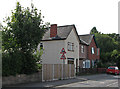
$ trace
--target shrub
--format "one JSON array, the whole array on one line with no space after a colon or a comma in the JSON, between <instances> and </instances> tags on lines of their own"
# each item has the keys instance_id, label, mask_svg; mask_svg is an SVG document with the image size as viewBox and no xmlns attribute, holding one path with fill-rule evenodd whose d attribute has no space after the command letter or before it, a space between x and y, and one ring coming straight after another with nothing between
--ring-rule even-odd
<instances>
[{"instance_id":1,"label":"shrub","mask_svg":"<svg viewBox=\"0 0 120 89\"><path fill-rule=\"evenodd\" d=\"M2 66L3 64L2 69L2 75L4 76L15 75L21 73L22 67L21 67L23 62L22 62L21 58L22 60L22 56L19 52L19 55L18 52L16 53L4 53L2 56Z\"/></svg>"},{"instance_id":2,"label":"shrub","mask_svg":"<svg viewBox=\"0 0 120 89\"><path fill-rule=\"evenodd\" d=\"M2 66L3 64L2 69L2 76L6 76L20 74L30 74L36 72L37 72L37 65L35 60L30 53L23 53L19 51L15 51L17 52L8 53L4 53L2 56Z\"/></svg>"}]
</instances>

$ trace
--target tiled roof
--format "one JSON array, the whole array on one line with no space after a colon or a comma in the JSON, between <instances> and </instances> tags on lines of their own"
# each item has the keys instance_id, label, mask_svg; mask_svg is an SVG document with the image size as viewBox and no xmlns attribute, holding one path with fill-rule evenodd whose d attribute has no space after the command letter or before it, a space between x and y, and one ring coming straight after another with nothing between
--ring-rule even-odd
<instances>
[{"instance_id":1,"label":"tiled roof","mask_svg":"<svg viewBox=\"0 0 120 89\"><path fill-rule=\"evenodd\" d=\"M43 37L42 41L47 40L57 40L66 39L70 33L71 31L74 27L74 25L66 25L64 26L58 26L57 29L57 36L52 38L50 38L50 28L47 30Z\"/></svg>"},{"instance_id":2,"label":"tiled roof","mask_svg":"<svg viewBox=\"0 0 120 89\"><path fill-rule=\"evenodd\" d=\"M94 35L90 34L87 34L83 35L79 35L79 36L81 43L88 45L90 44Z\"/></svg>"}]
</instances>

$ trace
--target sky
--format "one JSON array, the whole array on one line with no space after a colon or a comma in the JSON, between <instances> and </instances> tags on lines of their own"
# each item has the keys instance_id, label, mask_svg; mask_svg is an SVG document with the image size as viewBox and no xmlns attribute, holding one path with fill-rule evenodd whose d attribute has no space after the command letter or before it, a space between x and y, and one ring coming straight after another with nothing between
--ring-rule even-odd
<instances>
[{"instance_id":1,"label":"sky","mask_svg":"<svg viewBox=\"0 0 120 89\"><path fill-rule=\"evenodd\" d=\"M118 4L119 0L1 0L0 5L0 10L1 8L0 15L0 22L4 25L2 22L3 22L3 18L4 18L11 15L11 10L14 10L16 6L16 2L19 1L23 8L24 7L30 7L31 5L31 1L32 1L35 7L39 10L41 10L42 15L46 18L42 19L45 21L43 22L49 22L52 24L57 24L58 26L69 25L74 24L76 27L77 31L79 35L84 34L89 34L90 30L94 27L96 27L99 32L107 34L108 33L118 33Z\"/></svg>"}]
</instances>

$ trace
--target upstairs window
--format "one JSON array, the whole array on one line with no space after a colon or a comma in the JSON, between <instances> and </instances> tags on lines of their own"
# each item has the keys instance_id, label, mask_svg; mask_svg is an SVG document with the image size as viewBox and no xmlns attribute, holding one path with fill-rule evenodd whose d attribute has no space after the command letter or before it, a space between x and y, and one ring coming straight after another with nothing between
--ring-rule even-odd
<instances>
[{"instance_id":1,"label":"upstairs window","mask_svg":"<svg viewBox=\"0 0 120 89\"><path fill-rule=\"evenodd\" d=\"M74 51L74 43L68 42L68 51Z\"/></svg>"},{"instance_id":2,"label":"upstairs window","mask_svg":"<svg viewBox=\"0 0 120 89\"><path fill-rule=\"evenodd\" d=\"M91 53L94 54L95 54L95 50L93 46L91 49Z\"/></svg>"},{"instance_id":3,"label":"upstairs window","mask_svg":"<svg viewBox=\"0 0 120 89\"><path fill-rule=\"evenodd\" d=\"M84 46L82 44L81 49L81 53L84 53Z\"/></svg>"}]
</instances>

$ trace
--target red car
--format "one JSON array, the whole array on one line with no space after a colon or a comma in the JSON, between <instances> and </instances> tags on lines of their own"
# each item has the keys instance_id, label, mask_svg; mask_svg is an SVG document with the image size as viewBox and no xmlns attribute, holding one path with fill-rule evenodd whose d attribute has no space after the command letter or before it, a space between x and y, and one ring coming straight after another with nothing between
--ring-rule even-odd
<instances>
[{"instance_id":1,"label":"red car","mask_svg":"<svg viewBox=\"0 0 120 89\"><path fill-rule=\"evenodd\" d=\"M116 74L114 75L120 74L120 71L117 66L111 66L107 68L106 73L109 74Z\"/></svg>"}]
</instances>

